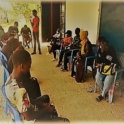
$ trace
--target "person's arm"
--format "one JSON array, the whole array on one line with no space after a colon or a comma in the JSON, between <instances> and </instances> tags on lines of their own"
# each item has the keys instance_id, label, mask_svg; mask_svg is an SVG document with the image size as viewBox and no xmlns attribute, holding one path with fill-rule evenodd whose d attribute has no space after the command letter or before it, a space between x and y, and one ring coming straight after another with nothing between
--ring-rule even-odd
<instances>
[{"instance_id":1,"label":"person's arm","mask_svg":"<svg viewBox=\"0 0 124 124\"><path fill-rule=\"evenodd\" d=\"M50 106L48 106L45 108L41 110L35 111L33 109L29 108L28 107L27 111L22 113L22 114L27 121L33 120L38 118L43 115L49 113L49 114L53 113L54 109L54 106L48 105Z\"/></svg>"}]
</instances>

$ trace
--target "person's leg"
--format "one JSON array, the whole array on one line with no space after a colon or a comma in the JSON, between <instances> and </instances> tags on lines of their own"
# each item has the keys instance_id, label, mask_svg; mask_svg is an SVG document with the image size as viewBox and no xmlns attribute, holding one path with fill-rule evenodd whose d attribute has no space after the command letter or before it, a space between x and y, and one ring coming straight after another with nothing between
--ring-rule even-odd
<instances>
[{"instance_id":1,"label":"person's leg","mask_svg":"<svg viewBox=\"0 0 124 124\"><path fill-rule=\"evenodd\" d=\"M68 57L71 56L71 51L68 51L64 53L64 69L67 70Z\"/></svg>"},{"instance_id":2,"label":"person's leg","mask_svg":"<svg viewBox=\"0 0 124 124\"><path fill-rule=\"evenodd\" d=\"M42 116L38 118L37 118L35 122L37 123L35 124L43 122L51 123L49 122L54 123L58 123L56 122L61 123L69 123L70 122L67 118L59 117L55 116L51 114L46 114Z\"/></svg>"},{"instance_id":3,"label":"person's leg","mask_svg":"<svg viewBox=\"0 0 124 124\"><path fill-rule=\"evenodd\" d=\"M38 46L39 54L41 54L41 51L39 38L39 32L36 32L36 39Z\"/></svg>"},{"instance_id":4,"label":"person's leg","mask_svg":"<svg viewBox=\"0 0 124 124\"><path fill-rule=\"evenodd\" d=\"M105 97L106 93L107 93L114 80L114 75L107 75L103 83L104 83L104 86L102 92L102 96Z\"/></svg>"},{"instance_id":5,"label":"person's leg","mask_svg":"<svg viewBox=\"0 0 124 124\"><path fill-rule=\"evenodd\" d=\"M74 66L76 66L76 62L77 58L74 58L72 63L71 76L72 78L76 73L74 70Z\"/></svg>"},{"instance_id":6,"label":"person's leg","mask_svg":"<svg viewBox=\"0 0 124 124\"><path fill-rule=\"evenodd\" d=\"M36 54L36 33L34 31L33 33L34 45L34 50L32 54L32 55L35 54Z\"/></svg>"},{"instance_id":7,"label":"person's leg","mask_svg":"<svg viewBox=\"0 0 124 124\"><path fill-rule=\"evenodd\" d=\"M96 79L95 77L97 85L99 86L102 91L103 89L103 85L104 87L103 83L104 79L105 79L105 75L101 74L97 68Z\"/></svg>"},{"instance_id":8,"label":"person's leg","mask_svg":"<svg viewBox=\"0 0 124 124\"><path fill-rule=\"evenodd\" d=\"M59 60L57 66L58 68L62 63L63 56L64 54L67 50L61 50L59 57Z\"/></svg>"}]
</instances>

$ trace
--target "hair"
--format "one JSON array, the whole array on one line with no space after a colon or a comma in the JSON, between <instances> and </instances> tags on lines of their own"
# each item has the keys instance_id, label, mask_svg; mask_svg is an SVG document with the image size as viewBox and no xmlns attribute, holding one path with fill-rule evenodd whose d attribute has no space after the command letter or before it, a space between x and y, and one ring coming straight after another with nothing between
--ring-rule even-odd
<instances>
[{"instance_id":1,"label":"hair","mask_svg":"<svg viewBox=\"0 0 124 124\"><path fill-rule=\"evenodd\" d=\"M75 33L80 33L80 28L77 27L75 30Z\"/></svg>"},{"instance_id":2,"label":"hair","mask_svg":"<svg viewBox=\"0 0 124 124\"><path fill-rule=\"evenodd\" d=\"M4 40L8 40L10 34L7 32L5 33L1 36L1 40L4 41Z\"/></svg>"},{"instance_id":3,"label":"hair","mask_svg":"<svg viewBox=\"0 0 124 124\"><path fill-rule=\"evenodd\" d=\"M16 21L15 20L14 25L17 25L18 27L18 22Z\"/></svg>"},{"instance_id":4,"label":"hair","mask_svg":"<svg viewBox=\"0 0 124 124\"><path fill-rule=\"evenodd\" d=\"M100 36L98 39L99 42L104 42L108 43L108 41L104 36Z\"/></svg>"},{"instance_id":5,"label":"hair","mask_svg":"<svg viewBox=\"0 0 124 124\"><path fill-rule=\"evenodd\" d=\"M14 66L21 65L19 64L24 64L30 60L31 58L31 57L28 51L22 49L17 51L13 54L12 61Z\"/></svg>"},{"instance_id":6,"label":"hair","mask_svg":"<svg viewBox=\"0 0 124 124\"><path fill-rule=\"evenodd\" d=\"M32 12L37 13L37 10L33 9L35 10L32 10Z\"/></svg>"}]
</instances>

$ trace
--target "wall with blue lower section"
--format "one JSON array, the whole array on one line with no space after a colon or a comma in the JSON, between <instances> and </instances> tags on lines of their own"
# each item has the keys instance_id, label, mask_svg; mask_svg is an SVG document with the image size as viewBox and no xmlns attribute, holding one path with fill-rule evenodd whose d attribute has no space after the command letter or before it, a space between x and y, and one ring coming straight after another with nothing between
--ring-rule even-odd
<instances>
[{"instance_id":1,"label":"wall with blue lower section","mask_svg":"<svg viewBox=\"0 0 124 124\"><path fill-rule=\"evenodd\" d=\"M113 46L117 52L124 52L124 2L103 2L101 6L102 10L101 8L100 26L99 36L100 34L100 36L104 36L108 39L109 43L109 44Z\"/></svg>"}]
</instances>

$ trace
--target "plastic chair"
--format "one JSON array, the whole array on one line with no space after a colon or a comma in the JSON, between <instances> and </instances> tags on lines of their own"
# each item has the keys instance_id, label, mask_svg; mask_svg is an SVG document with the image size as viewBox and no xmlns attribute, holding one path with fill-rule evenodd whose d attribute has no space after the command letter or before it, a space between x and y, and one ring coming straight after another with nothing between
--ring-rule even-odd
<instances>
[{"instance_id":1,"label":"plastic chair","mask_svg":"<svg viewBox=\"0 0 124 124\"><path fill-rule=\"evenodd\" d=\"M119 52L117 53L116 53L118 60L120 64L121 68L116 71L113 84L112 85L110 88L108 93L109 95L108 99L109 103L112 103L113 102L114 90L116 83L117 81L118 83L120 98L122 95L122 81L121 83L123 73L124 71L124 53Z\"/></svg>"},{"instance_id":2,"label":"plastic chair","mask_svg":"<svg viewBox=\"0 0 124 124\"><path fill-rule=\"evenodd\" d=\"M114 79L113 83L109 89L108 94L108 102L111 103L113 102L114 91L115 85L116 87L116 82L118 82L119 92L121 98L122 94L122 86L121 81L124 70L124 53L118 52L120 53L116 53L117 55L117 57L121 67L122 68L118 69L117 70L115 73ZM97 92L97 83L95 82L94 92Z\"/></svg>"},{"instance_id":3,"label":"plastic chair","mask_svg":"<svg viewBox=\"0 0 124 124\"><path fill-rule=\"evenodd\" d=\"M7 69L3 66L4 70L4 86L9 76L9 73ZM8 112L8 105L6 101L5 113L7 116Z\"/></svg>"},{"instance_id":4,"label":"plastic chair","mask_svg":"<svg viewBox=\"0 0 124 124\"><path fill-rule=\"evenodd\" d=\"M9 101L6 96L5 91L5 85L3 83L2 87L1 92L2 90L2 94L8 106L8 110L12 118L12 121L16 123L22 123L20 114L19 113L15 108Z\"/></svg>"},{"instance_id":5,"label":"plastic chair","mask_svg":"<svg viewBox=\"0 0 124 124\"><path fill-rule=\"evenodd\" d=\"M89 65L92 69L92 73L93 77L94 80L95 78L94 65L96 57L97 57L98 46L96 44L92 44L93 51L94 55L93 56L89 56L85 58L85 63L84 72L87 73L87 68ZM88 61L92 59L93 60L93 64L88 64Z\"/></svg>"},{"instance_id":6,"label":"plastic chair","mask_svg":"<svg viewBox=\"0 0 124 124\"><path fill-rule=\"evenodd\" d=\"M74 49L70 50L71 52L71 56L68 57L69 68L69 70L72 63L74 57L75 57L74 53L76 52L76 53L80 51L80 49Z\"/></svg>"},{"instance_id":7,"label":"plastic chair","mask_svg":"<svg viewBox=\"0 0 124 124\"><path fill-rule=\"evenodd\" d=\"M5 55L0 51L0 60L3 66L7 69L8 67L8 62L6 61L8 61Z\"/></svg>"}]
</instances>

